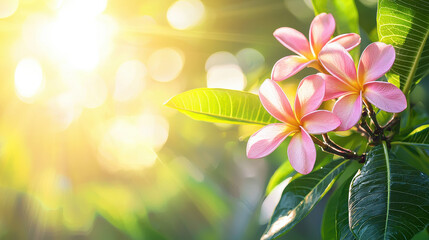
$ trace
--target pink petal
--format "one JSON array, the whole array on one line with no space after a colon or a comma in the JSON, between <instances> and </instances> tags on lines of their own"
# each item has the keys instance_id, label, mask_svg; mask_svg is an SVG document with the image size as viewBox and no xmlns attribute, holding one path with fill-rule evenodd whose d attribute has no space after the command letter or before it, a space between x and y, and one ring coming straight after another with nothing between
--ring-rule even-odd
<instances>
[{"instance_id":1,"label":"pink petal","mask_svg":"<svg viewBox=\"0 0 429 240\"><path fill-rule=\"evenodd\" d=\"M333 34L335 30L335 21L332 15L331 14L321 13L314 18L311 24L310 29L309 37L310 39L310 45L314 55L317 56L317 55L323 47L329 41Z\"/></svg>"},{"instance_id":2,"label":"pink petal","mask_svg":"<svg viewBox=\"0 0 429 240\"><path fill-rule=\"evenodd\" d=\"M348 130L352 127L357 124L361 117L362 111L362 98L361 94L349 94L339 99L335 104L333 108L333 113L341 120L341 124L337 130L342 131Z\"/></svg>"},{"instance_id":3,"label":"pink petal","mask_svg":"<svg viewBox=\"0 0 429 240\"><path fill-rule=\"evenodd\" d=\"M329 41L327 44L334 43L338 43L341 45L348 51L352 50L354 48L359 45L361 41L361 37L358 34L354 33L347 33L349 34L345 34L339 35Z\"/></svg>"},{"instance_id":4,"label":"pink petal","mask_svg":"<svg viewBox=\"0 0 429 240\"><path fill-rule=\"evenodd\" d=\"M364 85L364 90L363 94L366 99L380 109L387 112L396 113L401 112L407 108L407 101L405 96L402 91L392 84L387 82L381 82L375 81L373 82L369 82Z\"/></svg>"},{"instance_id":5,"label":"pink petal","mask_svg":"<svg viewBox=\"0 0 429 240\"><path fill-rule=\"evenodd\" d=\"M303 128L309 133L312 134L320 134L335 130L336 128L340 126L341 122L339 118L331 112L326 110L318 110L320 111L315 111L308 114L304 116L301 120Z\"/></svg>"},{"instance_id":6,"label":"pink petal","mask_svg":"<svg viewBox=\"0 0 429 240\"><path fill-rule=\"evenodd\" d=\"M247 158L259 158L267 156L277 148L291 132L287 125L283 123L276 123L265 126L258 131L253 134L249 139L247 145Z\"/></svg>"},{"instance_id":7,"label":"pink petal","mask_svg":"<svg viewBox=\"0 0 429 240\"><path fill-rule=\"evenodd\" d=\"M332 76L327 74L320 73L316 75L318 75L322 77L324 79L325 83L325 93L323 101L326 101L331 99L338 98L342 96L347 95L351 92L355 92L355 90L351 87L338 79Z\"/></svg>"},{"instance_id":8,"label":"pink petal","mask_svg":"<svg viewBox=\"0 0 429 240\"><path fill-rule=\"evenodd\" d=\"M259 96L262 103L265 109L273 116L277 119L284 122L289 123L296 126L296 119L291 107L290 103L285 94L278 84L274 81L270 79L266 79L259 89Z\"/></svg>"},{"instance_id":9,"label":"pink petal","mask_svg":"<svg viewBox=\"0 0 429 240\"><path fill-rule=\"evenodd\" d=\"M395 51L393 46L380 42L376 42L369 45L362 53L358 68L358 74L359 80L362 85L367 82L375 81L386 73L392 66L394 62L395 58Z\"/></svg>"},{"instance_id":10,"label":"pink petal","mask_svg":"<svg viewBox=\"0 0 429 240\"><path fill-rule=\"evenodd\" d=\"M321 76L317 75L310 75L301 80L297 90L295 101L295 112L298 119L306 114L311 112L319 108L323 100L325 92L325 82Z\"/></svg>"},{"instance_id":11,"label":"pink petal","mask_svg":"<svg viewBox=\"0 0 429 240\"><path fill-rule=\"evenodd\" d=\"M300 32L292 28L284 27L280 28L278 28L273 34L276 39L287 48L297 54L307 58L312 58L312 55L309 43L306 37Z\"/></svg>"},{"instance_id":12,"label":"pink petal","mask_svg":"<svg viewBox=\"0 0 429 240\"><path fill-rule=\"evenodd\" d=\"M319 60L327 71L332 75L352 87L356 88L358 87L356 69L352 58L349 54L344 47L337 43L331 43L333 44L326 45L318 55Z\"/></svg>"},{"instance_id":13,"label":"pink petal","mask_svg":"<svg viewBox=\"0 0 429 240\"><path fill-rule=\"evenodd\" d=\"M294 55L290 55L292 56L287 56L283 58L276 62L274 66L272 71L271 78L276 81L281 81L291 77L311 63L315 61L316 60L309 60L303 57Z\"/></svg>"},{"instance_id":14,"label":"pink petal","mask_svg":"<svg viewBox=\"0 0 429 240\"><path fill-rule=\"evenodd\" d=\"M291 164L294 169L298 172L302 174L307 174L311 172L314 166L316 158L316 149L312 140L309 134L305 130L301 128L301 131L297 132L292 138L289 144L288 149L288 157Z\"/></svg>"}]
</instances>

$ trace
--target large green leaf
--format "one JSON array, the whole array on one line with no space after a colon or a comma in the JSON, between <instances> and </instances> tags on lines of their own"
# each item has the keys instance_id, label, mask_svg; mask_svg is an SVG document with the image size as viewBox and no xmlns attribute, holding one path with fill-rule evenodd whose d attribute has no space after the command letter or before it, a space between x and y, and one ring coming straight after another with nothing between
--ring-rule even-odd
<instances>
[{"instance_id":1,"label":"large green leaf","mask_svg":"<svg viewBox=\"0 0 429 240\"><path fill-rule=\"evenodd\" d=\"M262 238L263 239L275 239L291 229L306 216L331 187L340 173L344 171L350 161L346 160L338 160L330 163L320 169L316 170L309 174L298 178L290 182L286 187L283 192L280 200L274 211L272 218Z\"/></svg>"},{"instance_id":2,"label":"large green leaf","mask_svg":"<svg viewBox=\"0 0 429 240\"><path fill-rule=\"evenodd\" d=\"M251 93L239 91L223 89L215 89L203 88L188 91L175 96L166 103L167 106L174 108L195 119L204 121L225 123L244 124L255 124L264 125L277 122L279 122L267 112L262 105L257 95Z\"/></svg>"},{"instance_id":3,"label":"large green leaf","mask_svg":"<svg viewBox=\"0 0 429 240\"><path fill-rule=\"evenodd\" d=\"M381 239L385 240L390 239L409 239L417 233L424 229L429 223L429 177L421 172L411 167L402 161L398 160L387 148L386 143L381 146L376 146L369 152L366 163L353 179L350 190L349 205L349 211L350 217L349 222L351 230L358 239L369 239L376 240Z\"/></svg>"},{"instance_id":4,"label":"large green leaf","mask_svg":"<svg viewBox=\"0 0 429 240\"><path fill-rule=\"evenodd\" d=\"M355 239L352 233L349 228L348 219L348 198L349 188L352 178L351 177L343 183L334 193L331 197L330 197L324 212L322 223L321 233L324 240L351 240Z\"/></svg>"},{"instance_id":5,"label":"large green leaf","mask_svg":"<svg viewBox=\"0 0 429 240\"><path fill-rule=\"evenodd\" d=\"M429 43L427 39L429 35L429 1L425 0L379 0L377 16L377 28L380 41L394 46L396 51L396 60L388 75L388 80L402 89L407 95L414 85L423 77L429 73Z\"/></svg>"}]
</instances>

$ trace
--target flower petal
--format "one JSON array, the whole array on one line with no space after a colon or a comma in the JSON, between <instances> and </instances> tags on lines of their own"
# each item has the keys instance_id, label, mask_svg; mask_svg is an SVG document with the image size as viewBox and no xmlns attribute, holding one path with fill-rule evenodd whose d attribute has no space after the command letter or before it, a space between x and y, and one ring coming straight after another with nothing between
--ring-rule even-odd
<instances>
[{"instance_id":1,"label":"flower petal","mask_svg":"<svg viewBox=\"0 0 429 240\"><path fill-rule=\"evenodd\" d=\"M297 132L292 138L289 144L288 149L288 157L291 164L294 169L298 172L302 174L307 174L311 172L314 166L316 158L316 149L312 140L309 134L305 130L301 128L301 131Z\"/></svg>"},{"instance_id":2,"label":"flower petal","mask_svg":"<svg viewBox=\"0 0 429 240\"><path fill-rule=\"evenodd\" d=\"M309 133L312 134L322 134L327 132L332 131L339 127L341 123L340 119L334 114L332 112L325 110L318 110L320 111L315 111L308 114L304 116L301 120L303 128Z\"/></svg>"},{"instance_id":3,"label":"flower petal","mask_svg":"<svg viewBox=\"0 0 429 240\"><path fill-rule=\"evenodd\" d=\"M349 94L339 99L335 104L333 108L333 113L341 120L341 124L337 130L342 131L347 130L356 125L361 117L362 111L362 98L361 94Z\"/></svg>"},{"instance_id":4,"label":"flower petal","mask_svg":"<svg viewBox=\"0 0 429 240\"><path fill-rule=\"evenodd\" d=\"M295 99L295 112L298 119L299 119L306 114L311 112L319 108L323 100L325 92L325 82L321 76L317 75L311 75L302 79L298 87Z\"/></svg>"},{"instance_id":5,"label":"flower petal","mask_svg":"<svg viewBox=\"0 0 429 240\"><path fill-rule=\"evenodd\" d=\"M342 34L337 36L330 40L327 44L334 43L338 43L341 45L348 51L352 50L354 48L359 45L361 41L361 37L358 34L354 33L350 33L346 34Z\"/></svg>"},{"instance_id":6,"label":"flower petal","mask_svg":"<svg viewBox=\"0 0 429 240\"><path fill-rule=\"evenodd\" d=\"M286 124L282 123L276 123L265 126L258 131L253 134L249 139L247 145L247 150L246 150L248 158L259 158L267 156L277 148L292 131Z\"/></svg>"},{"instance_id":7,"label":"flower petal","mask_svg":"<svg viewBox=\"0 0 429 240\"><path fill-rule=\"evenodd\" d=\"M290 55L292 56L287 56L277 61L274 66L272 71L271 78L276 81L281 81L293 76L308 65L315 61L316 60L309 60L303 57L295 55Z\"/></svg>"},{"instance_id":8,"label":"flower petal","mask_svg":"<svg viewBox=\"0 0 429 240\"><path fill-rule=\"evenodd\" d=\"M307 58L311 58L313 56L312 55L309 43L306 37L300 32L292 28L284 27L276 29L273 34L276 39L287 48L297 54Z\"/></svg>"},{"instance_id":9,"label":"flower petal","mask_svg":"<svg viewBox=\"0 0 429 240\"><path fill-rule=\"evenodd\" d=\"M326 45L319 54L318 58L326 70L332 75L347 84L355 88L358 88L357 79L356 68L354 64L353 60L349 53L348 53L344 47L337 43L331 43L333 44Z\"/></svg>"},{"instance_id":10,"label":"flower petal","mask_svg":"<svg viewBox=\"0 0 429 240\"><path fill-rule=\"evenodd\" d=\"M351 87L338 79L337 78L327 74L320 73L316 75L318 75L324 79L325 83L325 93L323 101L326 101L331 99L338 98L342 96L347 95L351 92L355 92L355 90Z\"/></svg>"},{"instance_id":11,"label":"flower petal","mask_svg":"<svg viewBox=\"0 0 429 240\"><path fill-rule=\"evenodd\" d=\"M366 99L380 109L387 112L396 113L401 112L407 108L407 101L405 96L402 91L392 84L387 82L381 82L375 81L373 82L369 82L364 85L364 90L363 94Z\"/></svg>"},{"instance_id":12,"label":"flower petal","mask_svg":"<svg viewBox=\"0 0 429 240\"><path fill-rule=\"evenodd\" d=\"M270 79L266 79L259 89L259 96L262 103L265 109L273 116L277 119L284 122L289 123L296 126L296 119L291 107L290 103L285 94L279 85L274 81Z\"/></svg>"},{"instance_id":13,"label":"flower petal","mask_svg":"<svg viewBox=\"0 0 429 240\"><path fill-rule=\"evenodd\" d=\"M360 59L358 69L358 74L359 80L362 85L367 82L375 81L386 73L392 66L394 62L395 58L395 51L393 46L380 42L376 42L369 45L363 52Z\"/></svg>"},{"instance_id":14,"label":"flower petal","mask_svg":"<svg viewBox=\"0 0 429 240\"><path fill-rule=\"evenodd\" d=\"M309 37L310 41L310 45L314 55L317 56L317 55L326 43L329 41L333 34L335 30L335 21L332 15L332 14L321 13L314 18L311 24L310 29Z\"/></svg>"}]
</instances>

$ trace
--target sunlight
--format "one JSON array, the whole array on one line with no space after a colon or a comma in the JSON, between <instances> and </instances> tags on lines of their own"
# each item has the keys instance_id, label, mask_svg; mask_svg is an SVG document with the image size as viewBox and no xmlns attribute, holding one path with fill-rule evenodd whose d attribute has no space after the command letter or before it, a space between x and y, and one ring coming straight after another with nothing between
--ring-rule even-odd
<instances>
[{"instance_id":1,"label":"sunlight","mask_svg":"<svg viewBox=\"0 0 429 240\"><path fill-rule=\"evenodd\" d=\"M169 48L165 48L156 51L149 57L148 64L148 69L151 76L154 80L161 82L168 82L173 80L177 78L181 71L183 67L184 63L184 57L177 51L173 49Z\"/></svg>"},{"instance_id":2,"label":"sunlight","mask_svg":"<svg viewBox=\"0 0 429 240\"><path fill-rule=\"evenodd\" d=\"M145 65L141 61L137 60L130 60L121 64L118 69L116 73L115 87L114 94L114 99L121 102L124 102L132 100L139 96L140 93L142 92L145 85L145 78L147 74L147 70Z\"/></svg>"},{"instance_id":3,"label":"sunlight","mask_svg":"<svg viewBox=\"0 0 429 240\"><path fill-rule=\"evenodd\" d=\"M19 0L0 0L0 18L6 18L14 14L18 8L19 4Z\"/></svg>"},{"instance_id":4,"label":"sunlight","mask_svg":"<svg viewBox=\"0 0 429 240\"><path fill-rule=\"evenodd\" d=\"M25 102L31 102L33 97L43 88L44 80L44 76L42 68L40 64L36 59L30 58L23 58L18 64L15 71L15 86L17 94L20 99Z\"/></svg>"},{"instance_id":5,"label":"sunlight","mask_svg":"<svg viewBox=\"0 0 429 240\"><path fill-rule=\"evenodd\" d=\"M187 29L196 26L203 18L205 13L205 9L203 3L198 0L179 0L171 5L167 12L167 19L171 26L176 29L181 30Z\"/></svg>"},{"instance_id":6,"label":"sunlight","mask_svg":"<svg viewBox=\"0 0 429 240\"><path fill-rule=\"evenodd\" d=\"M142 125L149 122L143 122L137 117L118 117L107 123L107 130L102 139L99 145L99 150L100 156L99 161L102 166L108 170L113 172L122 171L131 171L140 170L152 166L156 161L157 155L152 144L148 138L147 131L153 131L156 123L152 122L148 125Z\"/></svg>"},{"instance_id":7,"label":"sunlight","mask_svg":"<svg viewBox=\"0 0 429 240\"><path fill-rule=\"evenodd\" d=\"M101 16L97 17L81 18L70 18L66 15L62 16L61 15L50 25L50 29L48 39L50 42L50 51L63 65L80 70L92 70L97 66L103 56L102 54L108 53L109 49L109 42L115 32L110 29L115 29L111 18ZM109 28L107 25L111 25L113 28Z\"/></svg>"}]
</instances>

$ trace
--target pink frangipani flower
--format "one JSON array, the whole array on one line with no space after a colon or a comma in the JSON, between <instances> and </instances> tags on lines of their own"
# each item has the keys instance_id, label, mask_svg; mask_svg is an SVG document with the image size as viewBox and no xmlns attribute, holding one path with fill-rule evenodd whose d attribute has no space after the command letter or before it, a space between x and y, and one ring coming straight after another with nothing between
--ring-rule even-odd
<instances>
[{"instance_id":1,"label":"pink frangipani flower","mask_svg":"<svg viewBox=\"0 0 429 240\"><path fill-rule=\"evenodd\" d=\"M395 57L395 51L392 46L380 42L376 42L369 45L362 53L357 70L352 58L345 48L338 44L331 44L325 47L319 54L319 59L325 68L332 76L320 74L325 80L326 85L325 100L339 98L333 108L333 113L337 115L341 120L341 124L337 130L347 130L357 124L362 115L362 101L367 101L382 110L387 112L396 113L406 110L407 104L406 98L402 91L392 84L387 82L375 81L388 71L394 63Z\"/></svg>"},{"instance_id":2,"label":"pink frangipani flower","mask_svg":"<svg viewBox=\"0 0 429 240\"><path fill-rule=\"evenodd\" d=\"M287 56L277 61L272 70L271 78L276 81L280 81L289 78L306 67L312 67L322 72L323 72L323 66L321 66L318 60L318 54L325 45L331 43L338 43L345 47L348 51L360 44L361 39L359 35L354 33L344 34L338 36L332 39L331 38L335 30L335 20L331 14L321 13L314 18L311 24L309 34L310 43L302 33L292 28L284 27L277 29L273 34L276 39L287 48L299 55Z\"/></svg>"},{"instance_id":3,"label":"pink frangipani flower","mask_svg":"<svg viewBox=\"0 0 429 240\"><path fill-rule=\"evenodd\" d=\"M340 120L334 114L329 111L323 110L317 110L323 101L325 90L325 84L323 78L317 75L310 75L302 80L298 88L295 100L294 109L292 109L288 99L282 89L275 81L268 79L262 84L259 90L259 97L265 109L273 116L281 122L270 124L262 128L251 136L247 145L247 154L248 158L260 158L268 155L272 152L291 134L293 135L288 147L288 158L293 168L300 173L307 174L312 171L316 158L316 149L310 134L322 134L336 129L340 124Z\"/></svg>"}]
</instances>

